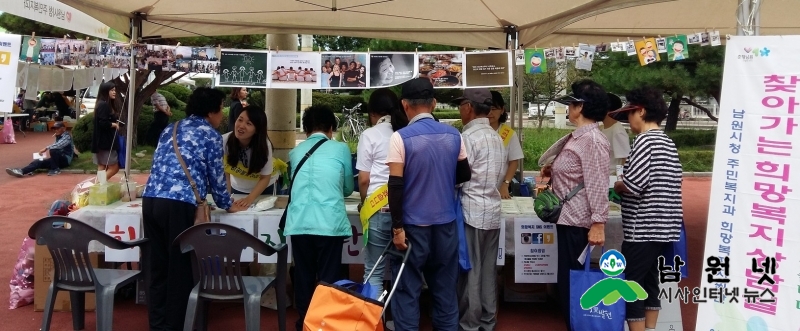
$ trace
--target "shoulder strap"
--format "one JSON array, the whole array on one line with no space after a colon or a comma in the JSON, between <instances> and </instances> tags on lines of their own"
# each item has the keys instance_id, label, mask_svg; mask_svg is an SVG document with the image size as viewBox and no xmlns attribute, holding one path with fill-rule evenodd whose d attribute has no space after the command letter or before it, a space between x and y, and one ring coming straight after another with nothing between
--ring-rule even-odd
<instances>
[{"instance_id":1,"label":"shoulder strap","mask_svg":"<svg viewBox=\"0 0 800 331\"><path fill-rule=\"evenodd\" d=\"M579 184L568 193L563 200L564 204L565 203L575 196L583 187L584 189L584 183L582 182Z\"/></svg>"},{"instance_id":2,"label":"shoulder strap","mask_svg":"<svg viewBox=\"0 0 800 331\"><path fill-rule=\"evenodd\" d=\"M322 139L309 149L302 159L298 163L294 170L292 175L290 179L289 191L286 208L283 215L285 215L288 210L289 206L291 202L291 193L293 189L293 182L297 174L302 166L311 155L323 144L329 140L327 139ZM285 216L280 219L279 225L279 229L284 229L285 227L286 218Z\"/></svg>"},{"instance_id":3,"label":"shoulder strap","mask_svg":"<svg viewBox=\"0 0 800 331\"><path fill-rule=\"evenodd\" d=\"M197 204L201 203L206 200L201 198L198 191L197 186L191 175L179 150L176 137L177 137L177 132L180 121L176 121L173 128L172 139L172 143L174 151L179 162L185 174L186 175L193 190Z\"/></svg>"}]
</instances>

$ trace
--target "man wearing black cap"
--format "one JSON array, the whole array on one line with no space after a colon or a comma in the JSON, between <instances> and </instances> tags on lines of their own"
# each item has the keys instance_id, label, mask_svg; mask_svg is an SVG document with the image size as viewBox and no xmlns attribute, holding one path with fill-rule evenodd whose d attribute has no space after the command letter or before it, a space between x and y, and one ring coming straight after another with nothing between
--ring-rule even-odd
<instances>
[{"instance_id":1,"label":"man wearing black cap","mask_svg":"<svg viewBox=\"0 0 800 331\"><path fill-rule=\"evenodd\" d=\"M20 178L24 176L32 176L35 170L40 169L49 169L49 176L57 175L61 172L60 168L70 166L74 152L73 140L70 134L66 132L66 128L63 122L56 122L52 127L56 131L54 135L56 139L54 143L44 148L37 153L41 156L44 156L44 153L49 151L50 157L35 160L25 167L21 169L15 168L7 168L6 171L9 175Z\"/></svg>"},{"instance_id":2,"label":"man wearing black cap","mask_svg":"<svg viewBox=\"0 0 800 331\"><path fill-rule=\"evenodd\" d=\"M464 144L458 131L450 125L436 122L431 114L436 104L433 86L429 80L417 78L402 84L401 104L410 121L408 126L392 134L386 162L389 167L388 191L394 244L401 251L408 249L407 242L412 246L402 276L398 280L397 289L391 304L396 331L419 330L419 299L424 279L433 295L433 329L452 331L458 330L458 311L456 290L458 274L458 239L455 218L455 185L468 181L471 175ZM395 277L399 271L400 263L393 263L392 270Z\"/></svg>"},{"instance_id":3,"label":"man wearing black cap","mask_svg":"<svg viewBox=\"0 0 800 331\"><path fill-rule=\"evenodd\" d=\"M471 270L460 275L458 291L459 299L459 329L465 331L494 330L496 322L496 264L499 241L501 216L501 195L498 187L505 175L503 167L506 162L506 155L500 135L491 127L488 116L494 103L490 91L485 88L465 89L463 96L454 100L458 107L464 126L462 136L466 148L472 174L471 179L461 187L461 201L464 220L464 230Z\"/></svg>"}]
</instances>

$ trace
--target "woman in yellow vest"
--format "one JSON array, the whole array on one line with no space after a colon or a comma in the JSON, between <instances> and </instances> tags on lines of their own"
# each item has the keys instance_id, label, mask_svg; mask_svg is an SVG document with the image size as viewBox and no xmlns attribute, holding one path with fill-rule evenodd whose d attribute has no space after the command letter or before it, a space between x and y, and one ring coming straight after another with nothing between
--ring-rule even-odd
<instances>
[{"instance_id":1,"label":"woman in yellow vest","mask_svg":"<svg viewBox=\"0 0 800 331\"><path fill-rule=\"evenodd\" d=\"M267 120L265 111L246 106L241 112L233 126L233 131L223 135L224 160L225 174L229 192L236 194L247 194L246 197L235 201L234 204L241 207L250 207L259 195L273 193L272 185L277 177L272 177L273 169L272 146L267 135Z\"/></svg>"},{"instance_id":2,"label":"woman in yellow vest","mask_svg":"<svg viewBox=\"0 0 800 331\"><path fill-rule=\"evenodd\" d=\"M494 103L487 118L489 119L491 127L496 130L503 140L503 144L507 158L507 162L501 172L504 176L503 181L498 189L503 199L510 199L509 187L517 169L524 156L519 140L515 132L509 125L505 124L507 117L504 107L505 103L501 94L497 91L491 91L493 102Z\"/></svg>"}]
</instances>

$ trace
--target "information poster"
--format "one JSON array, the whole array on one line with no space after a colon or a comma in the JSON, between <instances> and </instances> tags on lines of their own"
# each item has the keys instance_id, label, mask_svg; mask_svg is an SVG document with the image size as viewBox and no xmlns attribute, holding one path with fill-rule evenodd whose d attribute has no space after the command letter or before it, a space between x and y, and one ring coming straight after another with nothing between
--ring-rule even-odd
<instances>
[{"instance_id":1,"label":"information poster","mask_svg":"<svg viewBox=\"0 0 800 331\"><path fill-rule=\"evenodd\" d=\"M430 79L434 87L443 88L462 88L465 86L463 80L463 64L464 52L420 52L418 55L418 72L420 78L426 78Z\"/></svg>"},{"instance_id":2,"label":"information poster","mask_svg":"<svg viewBox=\"0 0 800 331\"><path fill-rule=\"evenodd\" d=\"M217 77L217 86L229 87L267 88L268 51L261 51L222 49L219 70Z\"/></svg>"},{"instance_id":3,"label":"information poster","mask_svg":"<svg viewBox=\"0 0 800 331\"><path fill-rule=\"evenodd\" d=\"M703 285L708 290L722 291L724 295L699 304L696 330L750 330L797 331L800 327L800 248L800 221L800 186L800 153L794 149L800 146L800 113L797 102L800 65L796 55L800 53L800 36L730 36L725 54L721 104L717 133L705 243Z\"/></svg>"},{"instance_id":4,"label":"information poster","mask_svg":"<svg viewBox=\"0 0 800 331\"><path fill-rule=\"evenodd\" d=\"M281 239L278 233L278 227L281 215L264 215L262 216L258 216L257 221L257 232L256 237L270 245L275 246L282 243ZM277 253L269 256L268 256L258 253L258 263L277 263L278 259ZM290 237L286 237L287 250L288 256L287 263L292 263L292 254L290 242Z\"/></svg>"},{"instance_id":5,"label":"information poster","mask_svg":"<svg viewBox=\"0 0 800 331\"><path fill-rule=\"evenodd\" d=\"M315 89L320 87L319 74L314 68L320 68L321 57L319 53L313 52L269 52L269 65L270 81L269 85L271 88L292 89Z\"/></svg>"},{"instance_id":6,"label":"information poster","mask_svg":"<svg viewBox=\"0 0 800 331\"><path fill-rule=\"evenodd\" d=\"M17 56L20 52L20 48L21 36L10 34L0 34L0 112L11 112L13 108L13 104L16 96L16 83L17 67L19 62Z\"/></svg>"},{"instance_id":7,"label":"information poster","mask_svg":"<svg viewBox=\"0 0 800 331\"><path fill-rule=\"evenodd\" d=\"M557 283L557 252L558 248L555 224L546 223L535 217L520 217L514 219L515 283Z\"/></svg>"},{"instance_id":8,"label":"information poster","mask_svg":"<svg viewBox=\"0 0 800 331\"><path fill-rule=\"evenodd\" d=\"M465 53L466 60L463 69L466 86L473 87L500 87L511 86L513 78L511 53L507 51L495 51L491 52L483 52Z\"/></svg>"}]
</instances>

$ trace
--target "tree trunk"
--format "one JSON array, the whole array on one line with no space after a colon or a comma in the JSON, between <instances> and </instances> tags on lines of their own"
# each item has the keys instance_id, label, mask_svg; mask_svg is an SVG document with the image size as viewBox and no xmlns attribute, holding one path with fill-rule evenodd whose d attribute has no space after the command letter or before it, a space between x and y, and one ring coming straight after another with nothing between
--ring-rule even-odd
<instances>
[{"instance_id":1,"label":"tree trunk","mask_svg":"<svg viewBox=\"0 0 800 331\"><path fill-rule=\"evenodd\" d=\"M123 105L118 104L117 110L121 108L120 119L128 125L132 125L132 137L126 138L132 140L132 148L137 148L138 126L138 121L144 104L160 86L169 84L178 80L187 74L187 72L177 76L165 84L164 82L177 73L173 72L163 71L155 72L154 80L145 86L150 72L149 70L137 70L135 82L136 84L134 99L133 119L132 123L127 123L128 109L128 102L127 102L129 83L130 80L122 81L121 77L114 80L116 92L118 96L122 93L126 95ZM122 101L122 97L117 99ZM122 132L123 135L127 132Z\"/></svg>"},{"instance_id":2,"label":"tree trunk","mask_svg":"<svg viewBox=\"0 0 800 331\"><path fill-rule=\"evenodd\" d=\"M667 121L665 127L665 132L670 132L676 130L679 116L680 112L680 105L683 95L684 94L678 93L673 93L668 109Z\"/></svg>"},{"instance_id":3,"label":"tree trunk","mask_svg":"<svg viewBox=\"0 0 800 331\"><path fill-rule=\"evenodd\" d=\"M691 99L692 98L683 97L682 99L688 104L697 108L704 112L710 119L716 122L718 122L718 118L707 108L698 104Z\"/></svg>"}]
</instances>

